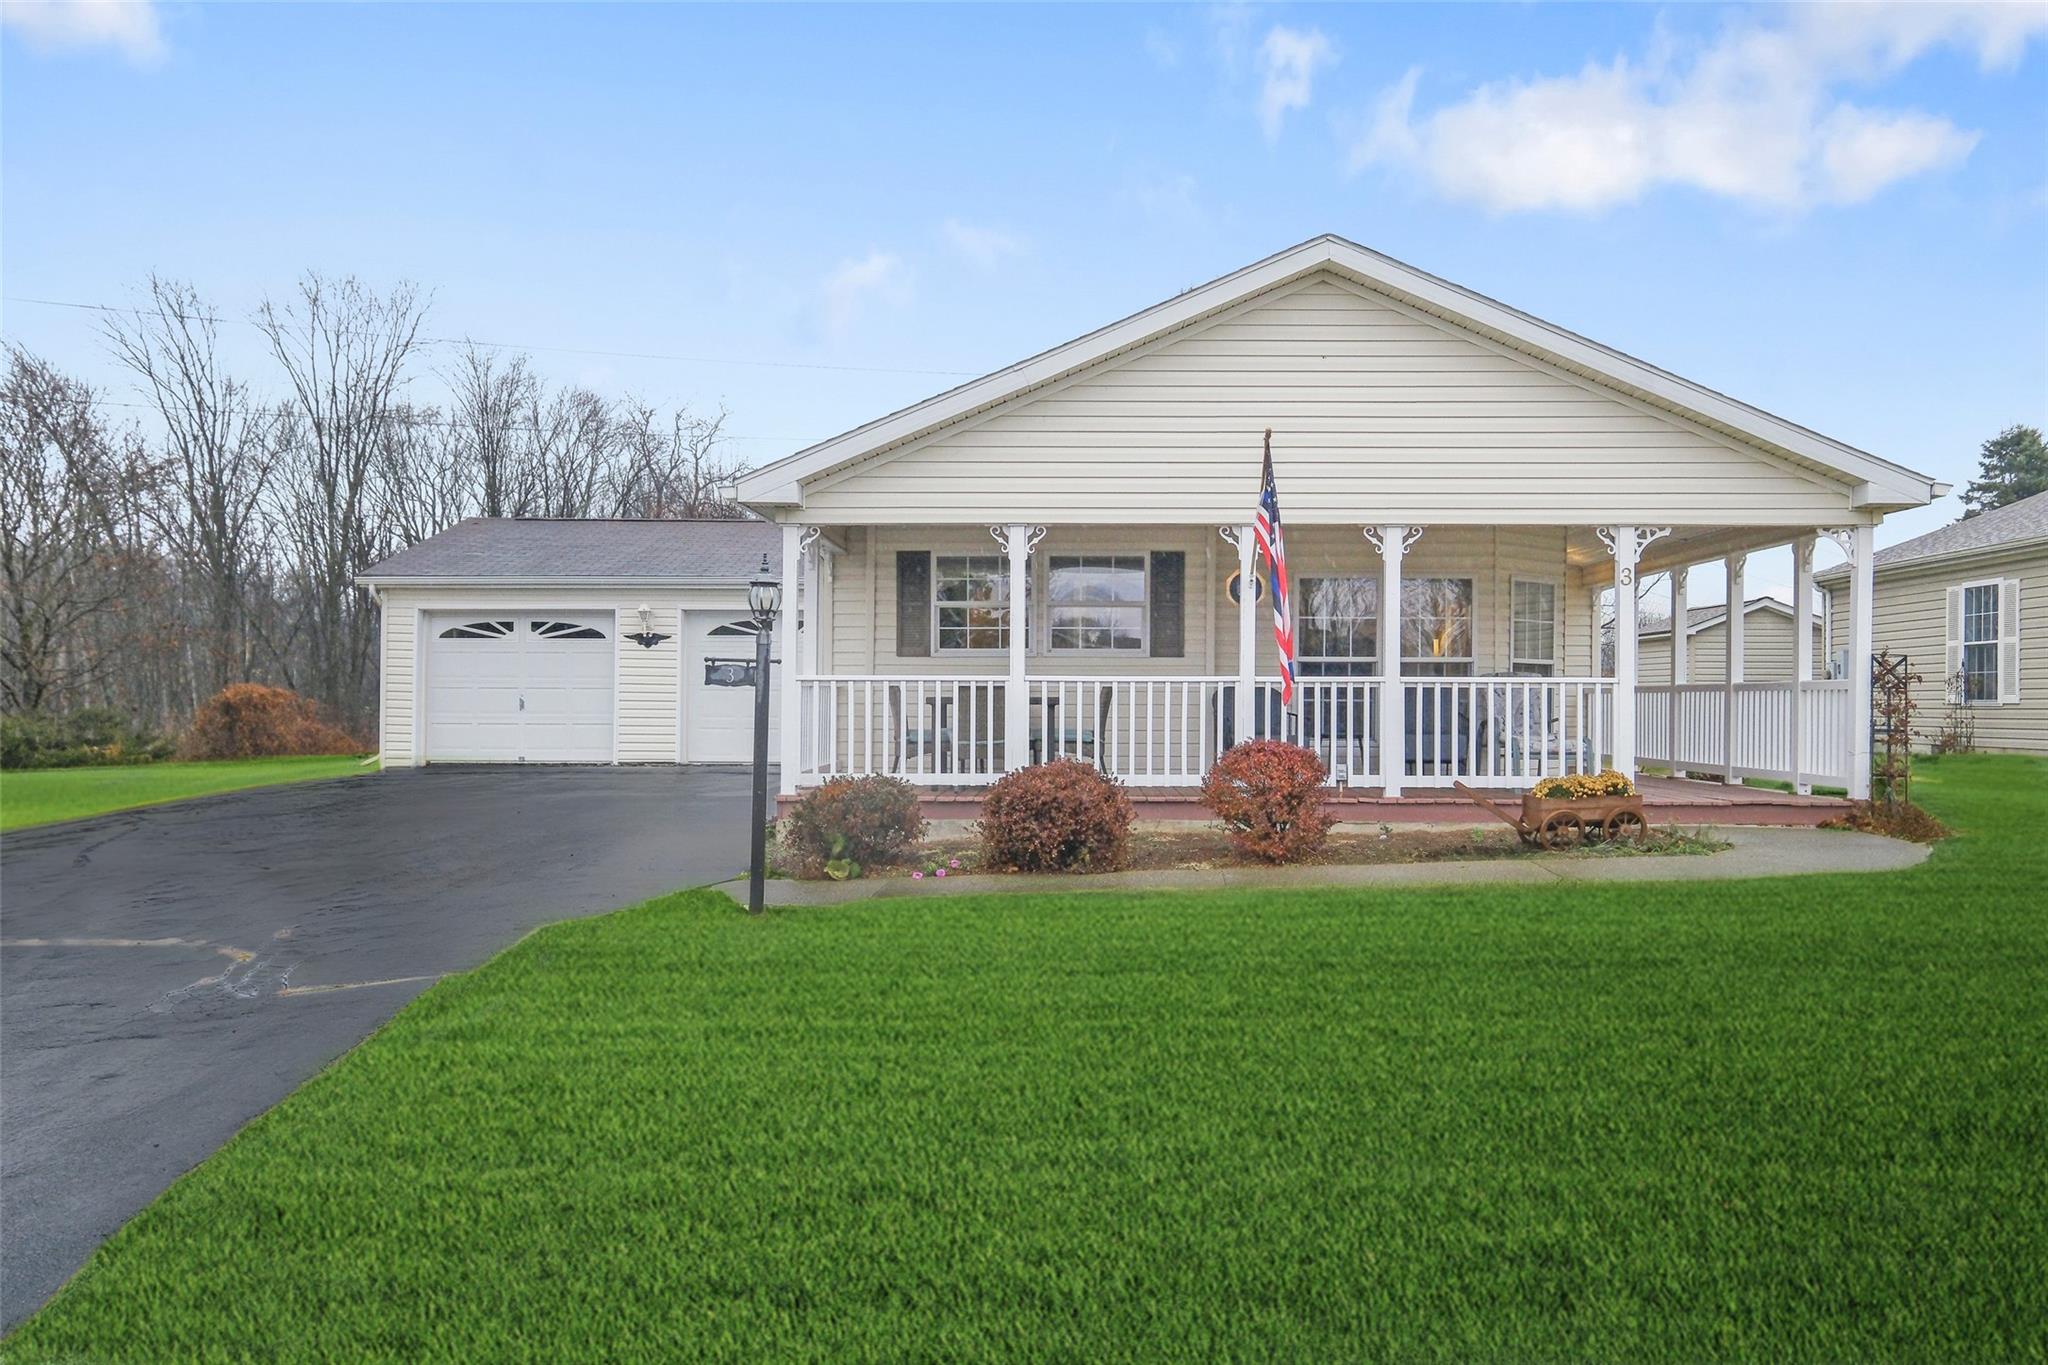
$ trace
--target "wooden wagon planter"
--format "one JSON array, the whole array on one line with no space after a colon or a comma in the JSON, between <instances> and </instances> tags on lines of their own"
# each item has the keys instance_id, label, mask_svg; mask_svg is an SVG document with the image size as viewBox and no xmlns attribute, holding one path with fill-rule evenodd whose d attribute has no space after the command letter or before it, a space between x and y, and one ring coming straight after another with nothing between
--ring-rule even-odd
<instances>
[{"instance_id":1,"label":"wooden wagon planter","mask_svg":"<svg viewBox=\"0 0 2048 1365\"><path fill-rule=\"evenodd\" d=\"M1649 832L1640 794L1586 798L1542 798L1529 794L1523 795L1519 814L1460 782L1453 785L1459 792L1517 830L1524 844L1556 851L1589 842L1631 839L1640 844Z\"/></svg>"}]
</instances>

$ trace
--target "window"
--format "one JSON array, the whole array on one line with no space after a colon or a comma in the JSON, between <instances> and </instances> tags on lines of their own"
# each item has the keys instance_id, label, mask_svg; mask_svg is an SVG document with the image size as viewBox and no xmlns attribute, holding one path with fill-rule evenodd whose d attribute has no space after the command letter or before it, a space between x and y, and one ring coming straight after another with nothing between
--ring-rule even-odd
<instances>
[{"instance_id":1,"label":"window","mask_svg":"<svg viewBox=\"0 0 2048 1365\"><path fill-rule=\"evenodd\" d=\"M1557 585L1551 581L1517 579L1511 582L1511 669L1514 673L1545 676L1554 674L1556 662L1556 603Z\"/></svg>"},{"instance_id":2,"label":"window","mask_svg":"<svg viewBox=\"0 0 2048 1365\"><path fill-rule=\"evenodd\" d=\"M999 555L935 555L933 561L933 585L936 649L943 651L1000 651L1009 649L1009 586L1007 557Z\"/></svg>"},{"instance_id":3,"label":"window","mask_svg":"<svg viewBox=\"0 0 2048 1365\"><path fill-rule=\"evenodd\" d=\"M1297 656L1303 676L1364 676L1376 673L1379 581L1372 577L1306 577L1298 581L1297 616Z\"/></svg>"},{"instance_id":4,"label":"window","mask_svg":"<svg viewBox=\"0 0 2048 1365\"><path fill-rule=\"evenodd\" d=\"M1429 577L1404 579L1402 586L1401 632L1402 672L1416 676L1470 676L1473 665L1473 616L1474 586L1471 578Z\"/></svg>"},{"instance_id":5,"label":"window","mask_svg":"<svg viewBox=\"0 0 2048 1365\"><path fill-rule=\"evenodd\" d=\"M1995 702L1999 700L1998 658L2000 634L1998 604L1999 586L1996 582L1966 586L1962 591L1961 669L1963 676L1963 699L1968 702Z\"/></svg>"},{"instance_id":6,"label":"window","mask_svg":"<svg viewBox=\"0 0 2048 1365\"><path fill-rule=\"evenodd\" d=\"M1048 628L1051 650L1088 652L1139 651L1146 649L1147 597L1147 558L1143 555L1053 555L1048 557Z\"/></svg>"},{"instance_id":7,"label":"window","mask_svg":"<svg viewBox=\"0 0 2048 1365\"><path fill-rule=\"evenodd\" d=\"M536 635L550 639L601 640L606 638L603 632L596 628L563 621L534 620L530 622L530 630Z\"/></svg>"},{"instance_id":8,"label":"window","mask_svg":"<svg viewBox=\"0 0 2048 1365\"><path fill-rule=\"evenodd\" d=\"M507 620L487 620L472 622L450 627L440 632L440 639L480 639L499 638L511 635L514 630L514 622Z\"/></svg>"}]
</instances>

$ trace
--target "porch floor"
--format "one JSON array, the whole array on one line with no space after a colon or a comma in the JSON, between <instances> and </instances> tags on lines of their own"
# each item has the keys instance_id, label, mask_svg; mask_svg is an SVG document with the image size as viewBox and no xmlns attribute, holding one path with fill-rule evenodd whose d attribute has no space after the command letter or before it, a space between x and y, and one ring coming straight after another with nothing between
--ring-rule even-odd
<instances>
[{"instance_id":1,"label":"porch floor","mask_svg":"<svg viewBox=\"0 0 2048 1365\"><path fill-rule=\"evenodd\" d=\"M1652 824L1667 825L1814 826L1846 813L1851 803L1839 797L1811 796L1699 780L1643 775L1636 781ZM1375 788L1332 788L1324 808L1337 821L1360 823L1487 824L1494 818L1449 788L1411 788L1391 799ZM1206 821L1213 818L1193 787L1128 787L1140 819ZM979 816L983 786L932 786L919 788L927 819L971 819ZM1513 803L1520 794L1514 791L1487 791L1488 796Z\"/></svg>"}]
</instances>

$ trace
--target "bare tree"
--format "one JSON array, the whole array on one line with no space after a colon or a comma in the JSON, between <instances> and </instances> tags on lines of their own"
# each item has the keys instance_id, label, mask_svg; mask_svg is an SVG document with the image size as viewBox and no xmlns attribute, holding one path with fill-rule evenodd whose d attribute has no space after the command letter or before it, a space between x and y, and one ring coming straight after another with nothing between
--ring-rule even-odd
<instances>
[{"instance_id":1,"label":"bare tree","mask_svg":"<svg viewBox=\"0 0 2048 1365\"><path fill-rule=\"evenodd\" d=\"M529 426L533 435L532 484L534 494L527 514L552 517L577 518L606 515L619 441L610 403L587 389L565 387L544 403L535 395L530 409Z\"/></svg>"},{"instance_id":2,"label":"bare tree","mask_svg":"<svg viewBox=\"0 0 2048 1365\"><path fill-rule=\"evenodd\" d=\"M0 696L11 710L36 710L69 703L104 673L109 655L91 646L86 626L120 600L131 569L122 539L151 471L134 446L111 437L100 420L92 390L18 347L10 346L0 393L0 591L5 591L4 617L0 617Z\"/></svg>"},{"instance_id":3,"label":"bare tree","mask_svg":"<svg viewBox=\"0 0 2048 1365\"><path fill-rule=\"evenodd\" d=\"M540 386L523 356L504 358L489 348L468 342L444 377L452 392L448 431L456 459L469 472L479 516L500 517L529 515L535 498L533 412L539 405Z\"/></svg>"},{"instance_id":4,"label":"bare tree","mask_svg":"<svg viewBox=\"0 0 2048 1365\"><path fill-rule=\"evenodd\" d=\"M298 596L308 680L317 698L351 721L362 718L374 656L374 618L354 578L372 562L380 538L374 524L373 475L397 412L407 361L417 347L426 304L407 283L381 297L352 276L335 282L310 272L301 282L296 297L282 304L266 300L256 318L289 382L299 436L287 449L280 496L274 501Z\"/></svg>"},{"instance_id":5,"label":"bare tree","mask_svg":"<svg viewBox=\"0 0 2048 1365\"><path fill-rule=\"evenodd\" d=\"M399 406L384 425L375 474L377 522L385 547L394 550L421 541L478 512L472 477L459 441L435 408Z\"/></svg>"},{"instance_id":6,"label":"bare tree","mask_svg":"<svg viewBox=\"0 0 2048 1365\"><path fill-rule=\"evenodd\" d=\"M732 486L747 467L727 450L724 429L727 413L723 408L708 418L678 408L665 422L651 405L628 399L622 415L621 458L613 495L613 514L622 517L665 518L741 518L747 514L731 497Z\"/></svg>"},{"instance_id":7,"label":"bare tree","mask_svg":"<svg viewBox=\"0 0 2048 1365\"><path fill-rule=\"evenodd\" d=\"M202 656L200 685L206 693L250 676L251 656L245 590L263 532L259 512L279 457L269 411L252 407L246 385L224 372L217 355L216 317L191 286L152 276L147 285L147 307L109 322L105 331L116 357L136 376L162 423L164 494L154 517L166 545L203 599L195 636Z\"/></svg>"}]
</instances>

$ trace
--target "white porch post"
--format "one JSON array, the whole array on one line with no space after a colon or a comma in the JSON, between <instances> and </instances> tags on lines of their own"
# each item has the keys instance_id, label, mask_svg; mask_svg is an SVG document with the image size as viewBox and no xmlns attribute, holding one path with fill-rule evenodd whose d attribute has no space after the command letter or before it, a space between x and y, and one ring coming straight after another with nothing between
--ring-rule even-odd
<instances>
[{"instance_id":1,"label":"white porch post","mask_svg":"<svg viewBox=\"0 0 2048 1365\"><path fill-rule=\"evenodd\" d=\"M1806 775L1804 745L1805 697L1813 677L1813 537L1804 535L1792 543L1794 570L1793 632L1795 653L1790 724L1791 756L1789 778L1798 794L1811 794L1811 784Z\"/></svg>"},{"instance_id":2,"label":"white porch post","mask_svg":"<svg viewBox=\"0 0 2048 1365\"><path fill-rule=\"evenodd\" d=\"M1668 702L1668 737L1666 751L1672 777L1680 776L1682 772L1679 762L1681 731L1681 710L1679 688L1689 682L1689 566L1677 566L1671 572L1670 670Z\"/></svg>"},{"instance_id":3,"label":"white porch post","mask_svg":"<svg viewBox=\"0 0 2048 1365\"><path fill-rule=\"evenodd\" d=\"M811 646L803 637L814 634L815 620L808 631L796 624L807 613L815 615L815 602L806 604L801 600L805 577L803 565L818 529L795 523L785 523L782 528L781 576L784 629L778 652L787 662L781 671L779 770L779 792L784 795L795 795L801 758L801 718L799 677L805 672L804 651ZM775 675L771 656L770 679L760 680L766 686Z\"/></svg>"},{"instance_id":4,"label":"white porch post","mask_svg":"<svg viewBox=\"0 0 2048 1365\"><path fill-rule=\"evenodd\" d=\"M1254 738L1254 690L1256 683L1256 543L1252 525L1221 528L1221 534L1237 549L1239 594L1238 609L1238 653L1234 699L1233 732L1237 742L1247 742Z\"/></svg>"},{"instance_id":5,"label":"white porch post","mask_svg":"<svg viewBox=\"0 0 2048 1365\"><path fill-rule=\"evenodd\" d=\"M1724 752L1724 784L1736 784L1736 728L1737 722L1736 685L1744 681L1744 659L1746 644L1746 572L1747 552L1726 557L1724 563L1727 582L1724 634L1726 648L1724 698L1723 748Z\"/></svg>"},{"instance_id":6,"label":"white porch post","mask_svg":"<svg viewBox=\"0 0 2048 1365\"><path fill-rule=\"evenodd\" d=\"M1637 569L1642 550L1658 538L1669 533L1669 528L1641 528L1631 525L1595 528L1614 558L1614 586L1616 597L1615 645L1615 699L1612 724L1614 769L1632 779L1636 776L1635 697L1637 662Z\"/></svg>"},{"instance_id":7,"label":"white porch post","mask_svg":"<svg viewBox=\"0 0 2048 1365\"><path fill-rule=\"evenodd\" d=\"M1027 680L1028 586L1030 548L1045 534L1045 527L1014 523L991 528L991 533L1003 544L1008 556L1009 624L1008 670L1006 684L1004 734L1006 771L1029 766L1030 703Z\"/></svg>"},{"instance_id":8,"label":"white porch post","mask_svg":"<svg viewBox=\"0 0 2048 1365\"><path fill-rule=\"evenodd\" d=\"M1851 763L1848 788L1850 799L1867 800L1871 794L1872 734L1871 657L1874 651L1873 632L1873 527L1864 525L1855 527L1849 537L1851 560L1851 603L1850 654L1847 671L1851 687Z\"/></svg>"},{"instance_id":9,"label":"white porch post","mask_svg":"<svg viewBox=\"0 0 2048 1365\"><path fill-rule=\"evenodd\" d=\"M1402 604L1402 566L1406 549L1420 529L1402 525L1384 525L1363 531L1381 555L1380 612L1378 651L1381 663L1379 700L1380 774L1384 796L1401 796L1406 767L1404 686L1401 674Z\"/></svg>"}]
</instances>

